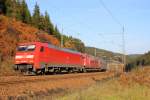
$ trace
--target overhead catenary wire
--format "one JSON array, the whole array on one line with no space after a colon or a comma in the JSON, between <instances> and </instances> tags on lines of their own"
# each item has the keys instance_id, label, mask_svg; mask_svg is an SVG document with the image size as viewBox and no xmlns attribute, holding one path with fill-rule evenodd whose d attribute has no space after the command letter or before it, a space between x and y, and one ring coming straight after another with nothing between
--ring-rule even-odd
<instances>
[{"instance_id":1,"label":"overhead catenary wire","mask_svg":"<svg viewBox=\"0 0 150 100\"><path fill-rule=\"evenodd\" d=\"M121 23L113 14L106 5L103 1L104 0L98 0L103 7L111 17L114 21L115 22L121 27L122 31L122 42L123 46L122 44L123 53L122 60L123 58L124 67L126 64L126 58L125 45L125 31L123 23L122 25Z\"/></svg>"},{"instance_id":2,"label":"overhead catenary wire","mask_svg":"<svg viewBox=\"0 0 150 100\"><path fill-rule=\"evenodd\" d=\"M72 25L73 26L78 24L74 24L74 23L69 26L70 27L64 27L66 26L61 24L63 23L60 24L61 23L57 22L57 25L61 27L61 29L63 29L64 34L67 33L71 33L66 31L67 30L69 30L74 32L77 36L74 36L80 38L81 40L81 36L79 35L83 35L79 32L79 30L72 29ZM84 20L80 20L80 22L78 19L78 23L79 25L83 25L83 24L87 26L85 27L89 29L87 30L91 30L92 26L91 28L91 24L90 26L88 22L87 24L85 20L84 22L85 18ZM61 12L61 9L60 11L59 7L53 5L53 8L57 8L58 11L55 10L54 12ZM73 19L74 19L74 16L72 15L69 16ZM101 35L102 39L103 38L105 37ZM63 27L62 28L62 26L63 26Z\"/></svg>"},{"instance_id":3,"label":"overhead catenary wire","mask_svg":"<svg viewBox=\"0 0 150 100\"><path fill-rule=\"evenodd\" d=\"M104 0L98 0L101 4L103 7L108 13L117 24L120 25L121 28L123 26L120 21L116 18L106 5L103 1Z\"/></svg>"},{"instance_id":4,"label":"overhead catenary wire","mask_svg":"<svg viewBox=\"0 0 150 100\"><path fill-rule=\"evenodd\" d=\"M103 0L99 0L99 1L104 8L112 18L115 22L116 23L121 27L123 26L121 23L113 14L109 9L105 3L104 4ZM70 30L75 31L73 32L77 34L75 35L79 35L77 36L81 38L80 34L81 35L83 35L79 33L79 31L73 29L72 26L74 26L75 23L74 22L71 26L70 24L70 27L67 27L63 26L62 30L63 28L63 32L66 32L66 30ZM92 28L90 24L89 26L89 23L86 23L86 22L82 20L78 20L79 25L84 24L85 24L88 29L90 30ZM103 34L100 33L99 36L102 36L100 37L105 38ZM108 35L117 35L118 33L113 34L112 32L111 34ZM56 8L60 11L61 11L58 6L58 9L56 5L55 9ZM69 17L73 18L75 16L72 15ZM61 24L60 24L61 26L63 25ZM107 35L109 34L104 34ZM57 10L57 12L58 12L58 11ZM68 32L67 31L67 33L68 33Z\"/></svg>"}]
</instances>

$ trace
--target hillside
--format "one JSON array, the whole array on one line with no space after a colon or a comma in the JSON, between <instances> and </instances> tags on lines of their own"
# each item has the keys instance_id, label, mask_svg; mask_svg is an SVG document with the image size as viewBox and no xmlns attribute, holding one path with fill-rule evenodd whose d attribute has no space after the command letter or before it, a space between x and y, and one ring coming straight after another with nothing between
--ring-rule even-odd
<instances>
[{"instance_id":1,"label":"hillside","mask_svg":"<svg viewBox=\"0 0 150 100\"><path fill-rule=\"evenodd\" d=\"M145 65L150 65L150 51L147 53L146 53L140 57L139 56L139 60L140 60L144 59L145 61Z\"/></svg>"},{"instance_id":2,"label":"hillside","mask_svg":"<svg viewBox=\"0 0 150 100\"><path fill-rule=\"evenodd\" d=\"M128 63L133 61L143 55L141 54L129 54L131 55L127 55L127 59L128 57L127 61Z\"/></svg>"},{"instance_id":3,"label":"hillside","mask_svg":"<svg viewBox=\"0 0 150 100\"><path fill-rule=\"evenodd\" d=\"M133 62L133 63L137 64L139 62L141 65L143 63L145 65L150 65L150 51L136 58Z\"/></svg>"},{"instance_id":4,"label":"hillside","mask_svg":"<svg viewBox=\"0 0 150 100\"><path fill-rule=\"evenodd\" d=\"M96 56L99 57L100 57L107 60L116 60L121 62L121 57L122 55L118 53L116 53L102 49L96 48L96 51L94 47L86 47L85 49L85 53L92 54L90 55L95 55L95 50L96 52Z\"/></svg>"},{"instance_id":5,"label":"hillside","mask_svg":"<svg viewBox=\"0 0 150 100\"><path fill-rule=\"evenodd\" d=\"M146 53L142 55L143 54L137 55L128 55L127 58L127 64L126 68L130 70L131 69L136 68L134 67L139 67L143 66L150 65L150 52L149 52L147 53Z\"/></svg>"},{"instance_id":6,"label":"hillside","mask_svg":"<svg viewBox=\"0 0 150 100\"><path fill-rule=\"evenodd\" d=\"M17 21L14 19L8 18L4 16L0 16L0 34L1 32L0 37L1 49L1 53L4 54L1 56L5 56L14 55L14 51L18 42L32 42L36 41L49 42L52 44L59 46L60 44L58 40L54 37L50 35L49 35L46 33L35 28L23 23L19 21ZM4 48L1 47L6 47Z\"/></svg>"},{"instance_id":7,"label":"hillside","mask_svg":"<svg viewBox=\"0 0 150 100\"><path fill-rule=\"evenodd\" d=\"M54 45L60 46L60 43L58 39L50 35L47 34L49 33L46 33L36 28L32 27L29 25L23 23L14 19L6 17L1 15L0 18L0 72L8 69L12 67L12 62L13 62L12 58L14 57L17 44L17 43L22 42L33 42L35 41L48 42ZM6 67L7 65L7 69Z\"/></svg>"},{"instance_id":8,"label":"hillside","mask_svg":"<svg viewBox=\"0 0 150 100\"><path fill-rule=\"evenodd\" d=\"M35 33L42 33L45 35L40 37L47 37L44 33L46 33L46 35L50 35L56 38L57 40L62 41L64 49L65 48L66 48L77 51L82 52L84 52L84 43L79 39L75 38L71 36L64 35L64 33L61 33L58 27L57 28L57 24L54 24L50 17L48 12L46 10L45 13L42 13L40 9L40 6L36 3L34 7L33 12L29 10L28 5L25 0L2 0L4 1L0 1L0 14L2 14L10 18L10 19L14 19L21 22L26 24L26 26L31 27L35 29L35 28L41 31ZM46 41L48 40L42 39L39 40ZM30 28L29 29L30 31Z\"/></svg>"}]
</instances>

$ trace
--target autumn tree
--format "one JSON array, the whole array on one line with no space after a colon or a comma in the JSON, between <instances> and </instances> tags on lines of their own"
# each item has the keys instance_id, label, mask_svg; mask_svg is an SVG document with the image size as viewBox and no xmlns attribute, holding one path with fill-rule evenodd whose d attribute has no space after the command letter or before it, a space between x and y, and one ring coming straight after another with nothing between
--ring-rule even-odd
<instances>
[{"instance_id":1,"label":"autumn tree","mask_svg":"<svg viewBox=\"0 0 150 100\"><path fill-rule=\"evenodd\" d=\"M75 48L74 49L81 52L85 52L85 48L84 44L81 40L74 38L73 39L74 42L73 42L75 46Z\"/></svg>"},{"instance_id":2,"label":"autumn tree","mask_svg":"<svg viewBox=\"0 0 150 100\"><path fill-rule=\"evenodd\" d=\"M64 38L64 44L65 48L70 48L68 49L74 50L80 52L85 52L85 47L84 43L80 40L72 37L72 36L67 37L67 36L62 37Z\"/></svg>"}]
</instances>

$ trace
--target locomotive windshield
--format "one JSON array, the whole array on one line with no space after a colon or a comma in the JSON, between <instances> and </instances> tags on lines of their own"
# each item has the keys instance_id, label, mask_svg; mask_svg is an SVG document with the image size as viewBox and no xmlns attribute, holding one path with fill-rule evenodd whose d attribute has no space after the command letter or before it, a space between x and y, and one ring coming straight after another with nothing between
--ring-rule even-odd
<instances>
[{"instance_id":1,"label":"locomotive windshield","mask_svg":"<svg viewBox=\"0 0 150 100\"><path fill-rule=\"evenodd\" d=\"M35 49L35 45L21 45L23 46L19 46L17 50L20 51L34 51Z\"/></svg>"}]
</instances>

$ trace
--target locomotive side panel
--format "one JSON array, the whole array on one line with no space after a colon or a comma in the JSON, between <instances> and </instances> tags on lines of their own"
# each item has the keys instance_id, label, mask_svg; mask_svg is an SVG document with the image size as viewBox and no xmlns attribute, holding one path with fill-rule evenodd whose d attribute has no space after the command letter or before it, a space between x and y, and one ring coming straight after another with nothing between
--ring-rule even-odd
<instances>
[{"instance_id":1,"label":"locomotive side panel","mask_svg":"<svg viewBox=\"0 0 150 100\"><path fill-rule=\"evenodd\" d=\"M42 53L40 52L39 62L42 64L44 64L44 63L49 65L50 66L65 67L79 67L83 66L82 58L81 54L79 54L68 52L61 50L53 48L46 46L41 46L42 49L43 47L43 51Z\"/></svg>"},{"instance_id":2,"label":"locomotive side panel","mask_svg":"<svg viewBox=\"0 0 150 100\"><path fill-rule=\"evenodd\" d=\"M85 60L86 58L85 63L85 67L88 68L92 68L90 69L95 68L100 68L101 67L101 63L99 59L93 56L87 55L86 54Z\"/></svg>"}]
</instances>

